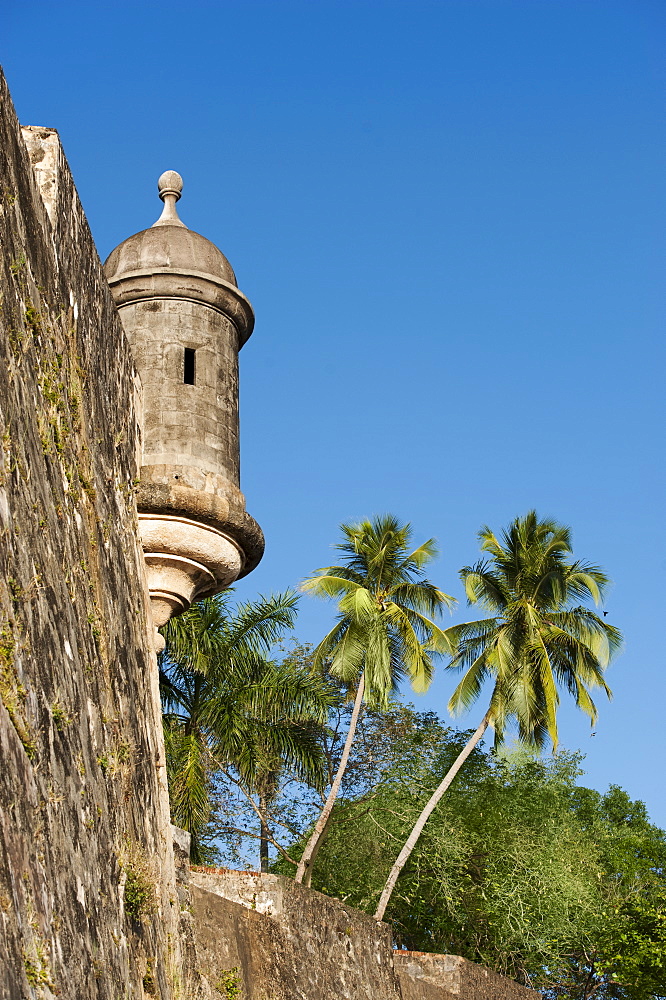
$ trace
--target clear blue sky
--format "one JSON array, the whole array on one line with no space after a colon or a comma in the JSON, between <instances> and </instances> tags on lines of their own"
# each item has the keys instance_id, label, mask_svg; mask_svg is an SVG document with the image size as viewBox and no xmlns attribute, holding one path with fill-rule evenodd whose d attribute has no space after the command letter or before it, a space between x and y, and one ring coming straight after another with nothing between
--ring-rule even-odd
<instances>
[{"instance_id":1,"label":"clear blue sky","mask_svg":"<svg viewBox=\"0 0 666 1000\"><path fill-rule=\"evenodd\" d=\"M461 597L457 569L476 558L476 531L486 522L497 529L532 506L573 526L576 554L600 563L614 579L607 618L626 632L626 649L608 674L615 693L591 738L584 717L566 706L560 715L565 746L586 752L587 783L602 789L614 781L646 801L653 819L666 827L663 787L666 678L662 632L666 557L664 534L664 345L658 317L663 316L665 6L648 0L471 0L352 2L76 3L13 3L2 28L2 60L22 122L59 129L102 258L124 237L151 224L159 213L155 179L167 167L185 176L181 217L225 251L257 313L256 333L242 352L242 469L248 508L264 527L268 546L262 566L238 589L245 596L290 586L330 560L339 522L388 510L413 523L416 540L435 535L442 553L431 574L441 587ZM330 621L332 609L303 598L300 638L316 642ZM419 706L444 712L453 680L441 672Z\"/></svg>"}]
</instances>

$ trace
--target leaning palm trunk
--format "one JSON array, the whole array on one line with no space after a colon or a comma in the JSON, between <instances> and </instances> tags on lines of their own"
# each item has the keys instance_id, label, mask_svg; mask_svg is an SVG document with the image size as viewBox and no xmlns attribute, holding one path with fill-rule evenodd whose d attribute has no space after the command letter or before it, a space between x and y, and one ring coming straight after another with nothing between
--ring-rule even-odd
<instances>
[{"instance_id":1,"label":"leaning palm trunk","mask_svg":"<svg viewBox=\"0 0 666 1000\"><path fill-rule=\"evenodd\" d=\"M307 870L302 883L307 887L311 887L312 879L316 860L320 850L326 840L333 818L333 813L330 812L327 819L320 836L313 850L309 861Z\"/></svg>"},{"instance_id":2,"label":"leaning palm trunk","mask_svg":"<svg viewBox=\"0 0 666 1000\"><path fill-rule=\"evenodd\" d=\"M349 728L339 766L323 809L312 832L299 863L295 877L296 882L303 882L307 874L306 884L310 885L311 877L311 870L323 836L328 824L331 813L340 788L341 783L347 764L354 736L362 703L365 684L365 677L364 672L360 677Z\"/></svg>"},{"instance_id":3,"label":"leaning palm trunk","mask_svg":"<svg viewBox=\"0 0 666 1000\"><path fill-rule=\"evenodd\" d=\"M418 840L429 817L450 785L464 763L483 736L489 724L489 716L487 713L482 722L459 755L436 790L431 797L422 811L397 859L392 868L379 901L374 917L378 920L382 919L398 878L402 870Z\"/></svg>"},{"instance_id":4,"label":"leaning palm trunk","mask_svg":"<svg viewBox=\"0 0 666 1000\"><path fill-rule=\"evenodd\" d=\"M268 823L268 801L265 795L260 794L259 799L260 825L260 871L264 873L269 871L269 849L270 829Z\"/></svg>"}]
</instances>

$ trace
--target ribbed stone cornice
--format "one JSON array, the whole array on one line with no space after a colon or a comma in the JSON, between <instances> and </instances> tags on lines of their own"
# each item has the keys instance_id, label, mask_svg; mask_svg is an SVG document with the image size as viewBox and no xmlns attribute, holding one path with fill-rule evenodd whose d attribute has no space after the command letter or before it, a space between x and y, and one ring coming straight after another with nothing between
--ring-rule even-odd
<instances>
[{"instance_id":1,"label":"ribbed stone cornice","mask_svg":"<svg viewBox=\"0 0 666 1000\"><path fill-rule=\"evenodd\" d=\"M239 335L239 350L249 338L254 328L254 313L250 302L236 286L214 275L205 272L181 270L175 271L170 268L147 268L123 273L117 277L111 276L108 280L118 309L142 301L154 299L174 299L201 303L225 315L234 323Z\"/></svg>"}]
</instances>

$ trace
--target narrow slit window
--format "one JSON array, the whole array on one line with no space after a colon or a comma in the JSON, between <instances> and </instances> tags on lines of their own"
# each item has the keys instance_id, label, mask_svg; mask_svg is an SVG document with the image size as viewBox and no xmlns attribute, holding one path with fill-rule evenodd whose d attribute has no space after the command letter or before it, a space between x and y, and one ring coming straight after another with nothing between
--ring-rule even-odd
<instances>
[{"instance_id":1,"label":"narrow slit window","mask_svg":"<svg viewBox=\"0 0 666 1000\"><path fill-rule=\"evenodd\" d=\"M196 352L194 349L186 348L184 350L184 384L195 385L195 356Z\"/></svg>"}]
</instances>

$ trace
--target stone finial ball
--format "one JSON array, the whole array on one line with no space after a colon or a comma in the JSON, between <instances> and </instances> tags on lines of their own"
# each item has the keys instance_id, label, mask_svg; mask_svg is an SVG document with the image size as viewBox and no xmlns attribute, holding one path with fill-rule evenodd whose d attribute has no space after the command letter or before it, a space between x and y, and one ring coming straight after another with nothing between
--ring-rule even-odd
<instances>
[{"instance_id":1,"label":"stone finial ball","mask_svg":"<svg viewBox=\"0 0 666 1000\"><path fill-rule=\"evenodd\" d=\"M167 170L158 178L158 191L160 197L163 201L166 195L174 195L177 201L181 196L183 185L182 177L175 170Z\"/></svg>"}]
</instances>

